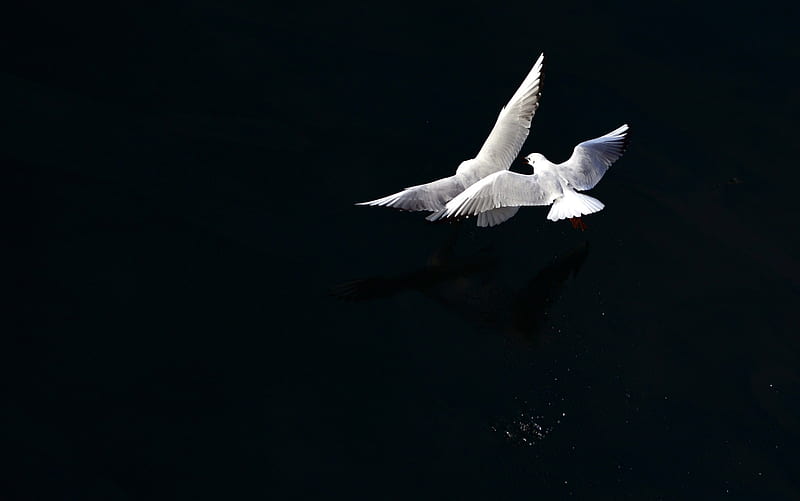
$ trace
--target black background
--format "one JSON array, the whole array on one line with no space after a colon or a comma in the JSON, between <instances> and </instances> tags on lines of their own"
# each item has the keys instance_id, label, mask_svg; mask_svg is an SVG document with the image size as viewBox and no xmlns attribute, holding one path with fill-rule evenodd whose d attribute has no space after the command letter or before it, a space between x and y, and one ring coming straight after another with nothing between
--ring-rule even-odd
<instances>
[{"instance_id":1,"label":"black background","mask_svg":"<svg viewBox=\"0 0 800 501\"><path fill-rule=\"evenodd\" d=\"M797 7L760 2L743 7L672 3L668 6L551 3L364 4L329 5L202 1L141 5L34 4L4 16L0 103L8 326L1 335L0 499L241 499L319 497L438 498L793 499L800 497L800 390L798 324L797 158ZM476 152L495 119L540 52L546 52L544 94L523 153L538 151L560 162L576 144L629 122L634 133L631 148L592 192L607 208L586 218L587 232L545 220L545 208L527 208L498 228L427 224L420 215L352 205L447 175ZM492 262L420 282L407 273L442 261L450 237L455 258ZM368 276L382 298L346 302L329 292L339 284Z\"/></svg>"}]
</instances>

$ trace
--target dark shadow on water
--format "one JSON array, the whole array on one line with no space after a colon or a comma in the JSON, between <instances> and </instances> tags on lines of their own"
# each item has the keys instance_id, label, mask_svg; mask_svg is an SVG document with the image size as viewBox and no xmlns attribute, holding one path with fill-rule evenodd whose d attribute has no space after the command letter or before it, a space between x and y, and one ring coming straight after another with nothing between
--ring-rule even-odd
<instances>
[{"instance_id":1,"label":"dark shadow on water","mask_svg":"<svg viewBox=\"0 0 800 501\"><path fill-rule=\"evenodd\" d=\"M458 255L455 249L463 223L455 225L444 242L429 257L425 266L414 270L374 276L342 283L331 288L331 295L343 301L359 302L387 298L409 291L421 293L446 309L479 326L501 331L510 338L534 344L539 343L551 307L558 298L560 290L569 278L576 275L588 256L589 246L586 241L558 256L534 274L521 286L513 286L503 274L503 261L494 247L488 247L463 255ZM537 268L521 271L528 274Z\"/></svg>"}]
</instances>

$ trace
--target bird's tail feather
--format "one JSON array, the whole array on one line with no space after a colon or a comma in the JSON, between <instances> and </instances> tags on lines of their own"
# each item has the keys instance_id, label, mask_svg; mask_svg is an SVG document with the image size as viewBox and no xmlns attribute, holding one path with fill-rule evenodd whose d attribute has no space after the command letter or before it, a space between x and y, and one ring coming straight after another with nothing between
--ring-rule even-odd
<instances>
[{"instance_id":1,"label":"bird's tail feather","mask_svg":"<svg viewBox=\"0 0 800 501\"><path fill-rule=\"evenodd\" d=\"M597 212L604 208L604 204L595 198L569 190L565 190L563 196L554 202L548 214L547 219L553 221L580 216Z\"/></svg>"},{"instance_id":2,"label":"bird's tail feather","mask_svg":"<svg viewBox=\"0 0 800 501\"><path fill-rule=\"evenodd\" d=\"M426 220L431 221L436 221L442 218L443 217L445 212L446 212L446 208L442 208L433 212L425 218Z\"/></svg>"}]
</instances>

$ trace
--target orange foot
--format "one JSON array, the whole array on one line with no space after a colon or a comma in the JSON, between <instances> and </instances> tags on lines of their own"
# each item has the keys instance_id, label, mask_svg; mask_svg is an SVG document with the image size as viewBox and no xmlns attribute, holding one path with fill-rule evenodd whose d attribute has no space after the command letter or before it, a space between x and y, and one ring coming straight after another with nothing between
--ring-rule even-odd
<instances>
[{"instance_id":1,"label":"orange foot","mask_svg":"<svg viewBox=\"0 0 800 501\"><path fill-rule=\"evenodd\" d=\"M578 229L582 231L584 231L588 228L579 216L578 218L569 218L570 223L572 224L573 228Z\"/></svg>"}]
</instances>

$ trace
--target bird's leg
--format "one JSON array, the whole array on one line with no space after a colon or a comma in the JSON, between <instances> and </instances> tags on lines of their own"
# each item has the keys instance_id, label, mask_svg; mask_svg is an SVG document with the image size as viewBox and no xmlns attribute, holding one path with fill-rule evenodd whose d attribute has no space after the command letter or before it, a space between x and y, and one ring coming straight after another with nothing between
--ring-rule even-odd
<instances>
[{"instance_id":1,"label":"bird's leg","mask_svg":"<svg viewBox=\"0 0 800 501\"><path fill-rule=\"evenodd\" d=\"M569 218L570 223L572 224L573 228L578 229L582 231L584 231L588 228L579 216L578 218Z\"/></svg>"}]
</instances>

